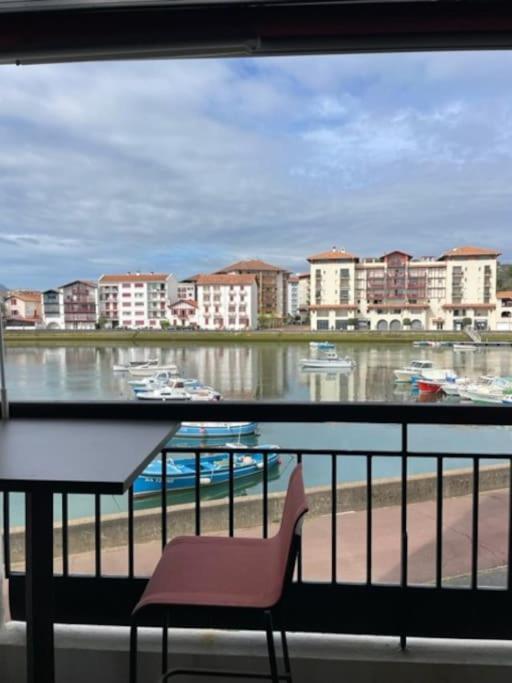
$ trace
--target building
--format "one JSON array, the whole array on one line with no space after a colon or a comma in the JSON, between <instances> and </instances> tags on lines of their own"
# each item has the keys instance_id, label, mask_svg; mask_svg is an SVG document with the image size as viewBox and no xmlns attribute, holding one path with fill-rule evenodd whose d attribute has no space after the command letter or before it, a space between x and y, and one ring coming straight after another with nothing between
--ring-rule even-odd
<instances>
[{"instance_id":1,"label":"building","mask_svg":"<svg viewBox=\"0 0 512 683\"><path fill-rule=\"evenodd\" d=\"M258 304L258 316L283 320L287 313L287 288L288 270L270 264L258 259L250 259L236 262L216 272L220 274L243 274L255 276L258 289Z\"/></svg>"},{"instance_id":2,"label":"building","mask_svg":"<svg viewBox=\"0 0 512 683\"><path fill-rule=\"evenodd\" d=\"M196 300L197 296L196 285L197 279L201 274L197 274L178 282L177 287L177 298L183 300Z\"/></svg>"},{"instance_id":3,"label":"building","mask_svg":"<svg viewBox=\"0 0 512 683\"><path fill-rule=\"evenodd\" d=\"M299 274L298 299L299 314L303 323L308 322L310 315L309 309L310 305L310 272Z\"/></svg>"},{"instance_id":4,"label":"building","mask_svg":"<svg viewBox=\"0 0 512 683\"><path fill-rule=\"evenodd\" d=\"M42 292L42 314L44 326L49 329L65 329L63 291L60 289L50 289Z\"/></svg>"},{"instance_id":5,"label":"building","mask_svg":"<svg viewBox=\"0 0 512 683\"><path fill-rule=\"evenodd\" d=\"M162 319L167 321L168 305L177 299L177 283L174 275L165 273L127 273L125 274L107 274L100 277L98 282L99 294L99 312L101 323L109 327L138 328L152 327L156 328L161 326Z\"/></svg>"},{"instance_id":6,"label":"building","mask_svg":"<svg viewBox=\"0 0 512 683\"><path fill-rule=\"evenodd\" d=\"M501 291L497 292L496 330L499 331L512 331L512 290L508 290L506 291Z\"/></svg>"},{"instance_id":7,"label":"building","mask_svg":"<svg viewBox=\"0 0 512 683\"><path fill-rule=\"evenodd\" d=\"M294 319L298 316L299 312L299 277L296 275L289 275L287 283L287 315Z\"/></svg>"},{"instance_id":8,"label":"building","mask_svg":"<svg viewBox=\"0 0 512 683\"><path fill-rule=\"evenodd\" d=\"M243 330L256 328L258 323L258 290L255 276L247 274L243 275L235 274L213 274L198 276L197 283L198 325L201 329L214 330Z\"/></svg>"},{"instance_id":9,"label":"building","mask_svg":"<svg viewBox=\"0 0 512 683\"><path fill-rule=\"evenodd\" d=\"M451 249L438 258L425 257L417 259L402 251L393 251L377 258L361 258L342 249L335 248L309 257L311 285L311 328L319 330L337 330L356 328L382 330L421 329L444 330L460 330L467 325L480 330L496 328L496 281L498 252L493 249L465 246Z\"/></svg>"},{"instance_id":10,"label":"building","mask_svg":"<svg viewBox=\"0 0 512 683\"><path fill-rule=\"evenodd\" d=\"M8 326L21 326L26 327L35 326L41 323L41 315L42 305L40 292L29 290L10 290L4 300L5 319Z\"/></svg>"},{"instance_id":11,"label":"building","mask_svg":"<svg viewBox=\"0 0 512 683\"><path fill-rule=\"evenodd\" d=\"M190 328L195 329L198 325L198 303L194 300L179 299L168 306L167 318L169 321L171 327L178 328Z\"/></svg>"},{"instance_id":12,"label":"building","mask_svg":"<svg viewBox=\"0 0 512 683\"><path fill-rule=\"evenodd\" d=\"M98 320L97 285L93 282L85 280L75 280L58 288L62 295L63 319L65 329L95 329Z\"/></svg>"}]
</instances>

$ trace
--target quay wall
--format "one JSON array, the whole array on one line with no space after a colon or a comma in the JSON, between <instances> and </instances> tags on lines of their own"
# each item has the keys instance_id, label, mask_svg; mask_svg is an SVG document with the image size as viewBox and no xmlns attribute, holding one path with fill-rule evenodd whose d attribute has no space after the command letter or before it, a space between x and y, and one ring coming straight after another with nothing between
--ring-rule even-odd
<instances>
[{"instance_id":1,"label":"quay wall","mask_svg":"<svg viewBox=\"0 0 512 683\"><path fill-rule=\"evenodd\" d=\"M101 548L121 547L128 544L127 513L116 513L102 516L101 529ZM69 521L68 542L69 554L94 551L95 531L94 520L90 517ZM136 510L134 528L135 543L140 544L160 539L162 514L160 506L150 509ZM228 524L228 501L223 500L201 502L201 533L227 532ZM235 498L234 507L235 529L254 527L262 524L262 499L260 495ZM337 485L337 512L364 510L367 503L367 489L365 480ZM183 504L167 508L168 538L195 533L195 504ZM401 478L383 478L372 481L372 503L374 508L401 505ZM443 494L444 498L469 495L473 488L473 469L446 470L443 477ZM436 475L431 473L408 476L407 493L409 503L436 499ZM500 464L480 467L480 492L508 488L510 480L510 469L508 465ZM318 486L307 489L310 510L309 515L319 516L331 514L331 486ZM14 565L24 560L24 528L16 528L11 531L11 560ZM281 520L285 492L275 492L268 495L268 524ZM56 557L62 557L62 537L61 528L58 524L55 529L54 548Z\"/></svg>"}]
</instances>

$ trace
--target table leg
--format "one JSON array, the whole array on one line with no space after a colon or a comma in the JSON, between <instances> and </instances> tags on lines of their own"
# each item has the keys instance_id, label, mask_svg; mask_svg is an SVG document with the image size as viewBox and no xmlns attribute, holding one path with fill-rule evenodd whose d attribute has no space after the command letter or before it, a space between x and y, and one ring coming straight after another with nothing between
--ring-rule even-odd
<instances>
[{"instance_id":1,"label":"table leg","mask_svg":"<svg viewBox=\"0 0 512 683\"><path fill-rule=\"evenodd\" d=\"M27 669L27 683L54 683L54 644L53 621L54 600L53 589L53 494L49 492L26 493L26 599L27 633L26 655Z\"/></svg>"}]
</instances>

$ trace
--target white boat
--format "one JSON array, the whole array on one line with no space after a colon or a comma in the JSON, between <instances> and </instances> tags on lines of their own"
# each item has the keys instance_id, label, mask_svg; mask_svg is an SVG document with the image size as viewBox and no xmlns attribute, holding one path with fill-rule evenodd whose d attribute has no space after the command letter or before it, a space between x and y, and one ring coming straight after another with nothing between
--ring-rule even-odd
<instances>
[{"instance_id":1,"label":"white boat","mask_svg":"<svg viewBox=\"0 0 512 683\"><path fill-rule=\"evenodd\" d=\"M502 404L507 399L512 397L512 378L496 378L488 384L476 385L470 387L465 390L465 396L474 403L485 404Z\"/></svg>"},{"instance_id":2,"label":"white boat","mask_svg":"<svg viewBox=\"0 0 512 683\"><path fill-rule=\"evenodd\" d=\"M439 369L434 368L430 369L426 369L422 371L421 379L429 381L438 382L447 382L454 381L458 378L456 374L453 369Z\"/></svg>"},{"instance_id":3,"label":"white boat","mask_svg":"<svg viewBox=\"0 0 512 683\"><path fill-rule=\"evenodd\" d=\"M335 349L335 344L331 342L325 341L317 342L312 340L309 344L310 348L314 349L325 350Z\"/></svg>"},{"instance_id":4,"label":"white boat","mask_svg":"<svg viewBox=\"0 0 512 683\"><path fill-rule=\"evenodd\" d=\"M174 374L168 371L162 371L148 377L144 377L139 379L128 380L128 383L134 391L143 391L164 386L166 384L176 377Z\"/></svg>"},{"instance_id":5,"label":"white boat","mask_svg":"<svg viewBox=\"0 0 512 683\"><path fill-rule=\"evenodd\" d=\"M136 398L140 400L147 401L210 401L219 400L222 398L220 394L210 387L203 386L195 389L188 387L186 381L182 379L174 379L165 386L146 391L136 393Z\"/></svg>"},{"instance_id":6,"label":"white boat","mask_svg":"<svg viewBox=\"0 0 512 683\"><path fill-rule=\"evenodd\" d=\"M479 348L475 345L470 343L464 344L466 343L456 343L454 344L453 345L453 350L456 351L475 351Z\"/></svg>"},{"instance_id":7,"label":"white boat","mask_svg":"<svg viewBox=\"0 0 512 683\"><path fill-rule=\"evenodd\" d=\"M356 364L354 360L348 357L340 357L334 350L327 353L321 358L311 358L301 359L300 363L303 368L325 369L336 368L353 368Z\"/></svg>"},{"instance_id":8,"label":"white boat","mask_svg":"<svg viewBox=\"0 0 512 683\"><path fill-rule=\"evenodd\" d=\"M433 362L428 360L412 360L409 365L404 368L394 371L395 381L400 382L412 382L414 377L422 377L424 371L433 369Z\"/></svg>"},{"instance_id":9,"label":"white boat","mask_svg":"<svg viewBox=\"0 0 512 683\"><path fill-rule=\"evenodd\" d=\"M127 364L117 364L113 365L113 372L126 372L132 369L143 367L154 367L158 365L158 359L151 359L144 361L132 361Z\"/></svg>"},{"instance_id":10,"label":"white boat","mask_svg":"<svg viewBox=\"0 0 512 683\"><path fill-rule=\"evenodd\" d=\"M179 374L177 366L174 364L163 364L161 365L147 365L128 369L129 374L134 377L145 377L153 375L159 372L168 372L176 377Z\"/></svg>"}]
</instances>

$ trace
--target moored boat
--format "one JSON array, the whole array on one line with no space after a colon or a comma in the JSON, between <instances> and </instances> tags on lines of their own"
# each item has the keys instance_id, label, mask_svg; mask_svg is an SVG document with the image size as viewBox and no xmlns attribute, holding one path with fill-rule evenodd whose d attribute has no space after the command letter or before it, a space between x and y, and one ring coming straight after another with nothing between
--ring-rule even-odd
<instances>
[{"instance_id":1,"label":"moored boat","mask_svg":"<svg viewBox=\"0 0 512 683\"><path fill-rule=\"evenodd\" d=\"M331 342L325 341L318 342L312 341L309 344L310 348L314 349L325 350L335 349L335 344Z\"/></svg>"},{"instance_id":2,"label":"moored boat","mask_svg":"<svg viewBox=\"0 0 512 683\"><path fill-rule=\"evenodd\" d=\"M454 343L452 347L454 351L469 351L469 352L478 350L478 348L476 345L469 343Z\"/></svg>"},{"instance_id":3,"label":"moored boat","mask_svg":"<svg viewBox=\"0 0 512 683\"><path fill-rule=\"evenodd\" d=\"M417 383L418 388L420 392L429 393L437 393L441 391L442 386L440 381L425 379L420 378Z\"/></svg>"},{"instance_id":4,"label":"moored boat","mask_svg":"<svg viewBox=\"0 0 512 683\"><path fill-rule=\"evenodd\" d=\"M341 357L335 352L331 351L321 358L305 358L300 360L301 366L306 369L328 369L332 368L343 369L353 368L356 364L354 360L348 357Z\"/></svg>"},{"instance_id":5,"label":"moored boat","mask_svg":"<svg viewBox=\"0 0 512 683\"><path fill-rule=\"evenodd\" d=\"M128 383L134 392L144 391L163 386L173 380L175 376L172 372L166 371L162 371L150 376L138 379L128 380Z\"/></svg>"},{"instance_id":6,"label":"moored boat","mask_svg":"<svg viewBox=\"0 0 512 683\"><path fill-rule=\"evenodd\" d=\"M124 372L128 371L132 369L143 367L150 367L155 368L159 363L158 359L152 359L144 361L132 361L126 364L114 364L112 368L114 372Z\"/></svg>"},{"instance_id":7,"label":"moored boat","mask_svg":"<svg viewBox=\"0 0 512 683\"><path fill-rule=\"evenodd\" d=\"M421 377L426 369L427 370L433 369L433 365L432 361L426 360L412 360L409 365L401 369L394 370L395 381L400 382L412 382L414 377Z\"/></svg>"},{"instance_id":8,"label":"moored boat","mask_svg":"<svg viewBox=\"0 0 512 683\"><path fill-rule=\"evenodd\" d=\"M180 459L168 458L166 466L166 490L172 490L195 489L197 476L201 486L210 486L228 483L230 475L230 460L228 452L207 455L200 457L200 471L196 472L196 458L186 458ZM267 444L256 447L261 450L244 449L244 453L233 453L233 478L237 480L263 473L264 468L264 452L268 453L267 458L267 469L274 468L279 464L279 447L273 444ZM158 459L147 466L140 476L134 481L134 496L152 495L161 491L162 487L162 461ZM225 444L230 447L241 448L240 444Z\"/></svg>"},{"instance_id":9,"label":"moored boat","mask_svg":"<svg viewBox=\"0 0 512 683\"><path fill-rule=\"evenodd\" d=\"M221 394L210 387L201 385L197 387L190 386L185 379L177 378L171 381L166 385L148 390L144 391L140 391L135 394L138 400L149 401L216 401L222 398Z\"/></svg>"},{"instance_id":10,"label":"moored boat","mask_svg":"<svg viewBox=\"0 0 512 683\"><path fill-rule=\"evenodd\" d=\"M256 433L258 422L182 422L180 427L175 435L176 437L197 438L229 438L252 434Z\"/></svg>"}]
</instances>

